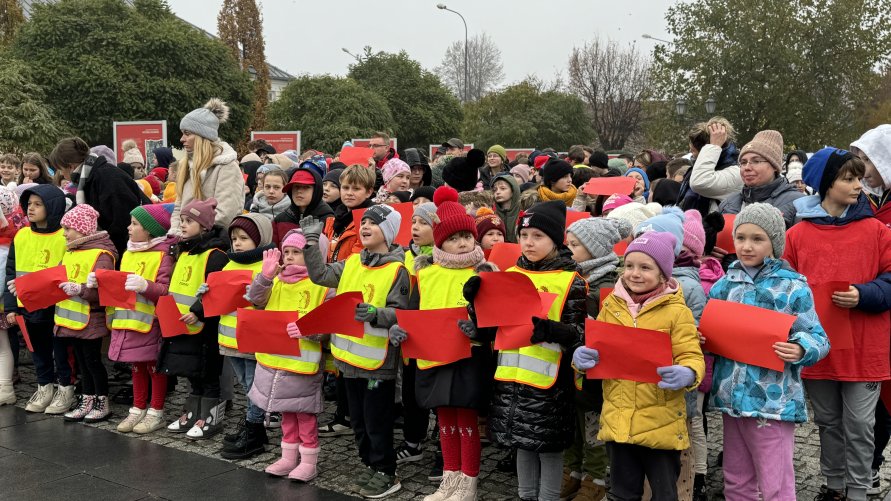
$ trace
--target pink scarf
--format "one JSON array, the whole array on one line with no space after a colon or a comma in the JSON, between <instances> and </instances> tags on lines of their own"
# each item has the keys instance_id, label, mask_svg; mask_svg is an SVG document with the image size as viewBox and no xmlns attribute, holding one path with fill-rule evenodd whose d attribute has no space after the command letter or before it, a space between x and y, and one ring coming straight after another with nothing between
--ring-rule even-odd
<instances>
[{"instance_id":1,"label":"pink scarf","mask_svg":"<svg viewBox=\"0 0 891 501\"><path fill-rule=\"evenodd\" d=\"M307 267L298 265L285 265L279 274L279 278L283 283L292 284L300 281L308 276Z\"/></svg>"}]
</instances>

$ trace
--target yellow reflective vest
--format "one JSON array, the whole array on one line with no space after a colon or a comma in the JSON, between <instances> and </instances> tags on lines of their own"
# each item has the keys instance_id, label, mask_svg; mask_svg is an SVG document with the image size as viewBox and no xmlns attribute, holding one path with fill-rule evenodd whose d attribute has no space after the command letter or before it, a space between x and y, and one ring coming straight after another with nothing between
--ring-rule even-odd
<instances>
[{"instance_id":1,"label":"yellow reflective vest","mask_svg":"<svg viewBox=\"0 0 891 501\"><path fill-rule=\"evenodd\" d=\"M273 283L269 299L265 309L269 311L286 311L297 310L301 317L305 315L323 303L328 293L328 288L313 284L307 277L293 284L282 283L277 276ZM315 374L319 372L322 355L321 343L301 338L299 341L301 356L291 356L261 353L255 353L257 362L267 367L300 374Z\"/></svg>"},{"instance_id":2,"label":"yellow reflective vest","mask_svg":"<svg viewBox=\"0 0 891 501\"><path fill-rule=\"evenodd\" d=\"M55 308L54 321L56 325L77 331L83 330L88 325L90 314L90 304L78 296L70 296L56 304ZM101 249L72 250L64 253L61 264L65 265L68 281L81 284L85 283L88 275L92 270L100 255L104 253L114 258L110 252Z\"/></svg>"},{"instance_id":3,"label":"yellow reflective vest","mask_svg":"<svg viewBox=\"0 0 891 501\"><path fill-rule=\"evenodd\" d=\"M463 287L469 278L475 275L474 268L450 269L435 264L418 270L418 288L420 295L420 310L428 310L459 307L465 307L467 303L463 296ZM422 370L442 365L444 363L417 359L417 367Z\"/></svg>"},{"instance_id":4,"label":"yellow reflective vest","mask_svg":"<svg viewBox=\"0 0 891 501\"><path fill-rule=\"evenodd\" d=\"M137 292L135 309L125 309L115 306L111 322L111 329L129 330L141 333L147 333L151 330L155 317L155 304ZM125 251L121 260L120 271L134 274L153 282L156 280L165 252L161 251L145 251L139 252Z\"/></svg>"},{"instance_id":5,"label":"yellow reflective vest","mask_svg":"<svg viewBox=\"0 0 891 501\"><path fill-rule=\"evenodd\" d=\"M523 348L499 351L498 364L495 374L495 379L500 381L515 382L542 389L547 389L555 385L563 352L559 344L546 342ZM572 281L577 274L572 271L557 270L553 271L537 272L511 267L507 272L518 272L528 276L539 292L555 293L557 296L548 313L548 320L560 321L561 315Z\"/></svg>"},{"instance_id":6,"label":"yellow reflective vest","mask_svg":"<svg viewBox=\"0 0 891 501\"><path fill-rule=\"evenodd\" d=\"M16 278L34 271L38 271L59 265L67 249L65 237L61 228L53 233L35 233L29 226L19 230L14 237ZM17 303L19 307L23 306L19 299Z\"/></svg>"},{"instance_id":7,"label":"yellow reflective vest","mask_svg":"<svg viewBox=\"0 0 891 501\"><path fill-rule=\"evenodd\" d=\"M237 321L237 310L220 316L218 335L218 344L228 348L237 349L236 331ZM255 263L246 264L242 264L231 261L224 267L222 271L239 270L251 270L253 279L261 271L263 263L262 260ZM254 309L253 305L247 308Z\"/></svg>"},{"instance_id":8,"label":"yellow reflective vest","mask_svg":"<svg viewBox=\"0 0 891 501\"><path fill-rule=\"evenodd\" d=\"M183 253L178 258L172 274L169 289L169 293L174 299L181 314L186 315L197 299L196 294L198 289L205 279L205 272L207 263L212 252L219 252L219 249L210 249L200 254ZM188 334L197 334L203 327L202 321L192 325L188 325Z\"/></svg>"}]
</instances>

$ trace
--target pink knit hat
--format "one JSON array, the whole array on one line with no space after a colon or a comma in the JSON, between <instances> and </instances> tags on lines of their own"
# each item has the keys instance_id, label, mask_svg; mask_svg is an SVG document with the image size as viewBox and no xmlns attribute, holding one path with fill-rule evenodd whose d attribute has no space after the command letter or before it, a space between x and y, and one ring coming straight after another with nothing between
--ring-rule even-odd
<instances>
[{"instance_id":1,"label":"pink knit hat","mask_svg":"<svg viewBox=\"0 0 891 501\"><path fill-rule=\"evenodd\" d=\"M86 236L96 233L99 214L93 207L87 204L79 204L74 207L64 214L60 222L61 226L75 230Z\"/></svg>"},{"instance_id":2,"label":"pink knit hat","mask_svg":"<svg viewBox=\"0 0 891 501\"><path fill-rule=\"evenodd\" d=\"M306 245L306 239L304 235L300 229L293 229L287 233L282 241L281 245L282 251L287 247L294 247L298 249L303 250Z\"/></svg>"},{"instance_id":3,"label":"pink knit hat","mask_svg":"<svg viewBox=\"0 0 891 501\"><path fill-rule=\"evenodd\" d=\"M674 249L676 242L676 238L671 233L665 232L656 232L650 231L642 234L629 244L624 255L626 259L632 252L640 252L646 254L654 260L666 278L670 278L672 274L675 257Z\"/></svg>"},{"instance_id":4,"label":"pink knit hat","mask_svg":"<svg viewBox=\"0 0 891 501\"><path fill-rule=\"evenodd\" d=\"M627 195L614 194L607 198L603 205L602 209L604 212L612 210L632 202L634 201Z\"/></svg>"},{"instance_id":5,"label":"pink knit hat","mask_svg":"<svg viewBox=\"0 0 891 501\"><path fill-rule=\"evenodd\" d=\"M217 206L217 202L215 198L210 198L206 200L194 200L185 205L181 210L181 214L187 216L198 223L204 229L209 231L213 228L216 216L215 211Z\"/></svg>"},{"instance_id":6,"label":"pink knit hat","mask_svg":"<svg viewBox=\"0 0 891 501\"><path fill-rule=\"evenodd\" d=\"M683 235L683 246L685 246L697 256L702 256L705 245L705 233L702 221L702 217L700 212L696 210L688 210L684 212Z\"/></svg>"},{"instance_id":7,"label":"pink knit hat","mask_svg":"<svg viewBox=\"0 0 891 501\"><path fill-rule=\"evenodd\" d=\"M404 172L410 174L411 170L407 163L397 158L392 158L383 165L381 169L382 178L385 185L391 180L399 174Z\"/></svg>"}]
</instances>

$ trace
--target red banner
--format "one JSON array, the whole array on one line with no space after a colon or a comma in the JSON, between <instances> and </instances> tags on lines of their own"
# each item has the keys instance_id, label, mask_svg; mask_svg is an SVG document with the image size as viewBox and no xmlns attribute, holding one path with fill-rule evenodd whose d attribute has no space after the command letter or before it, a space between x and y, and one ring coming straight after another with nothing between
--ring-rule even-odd
<instances>
[{"instance_id":1,"label":"red banner","mask_svg":"<svg viewBox=\"0 0 891 501\"><path fill-rule=\"evenodd\" d=\"M301 153L301 131L251 131L251 140L264 140L274 148L278 154L288 150L294 150Z\"/></svg>"},{"instance_id":2,"label":"red banner","mask_svg":"<svg viewBox=\"0 0 891 501\"><path fill-rule=\"evenodd\" d=\"M135 141L138 149L146 160L147 171L153 167L153 149L160 147L167 146L167 120L156 120L154 121L113 122L113 139L117 162L122 162L124 154L122 144L126 141L131 139Z\"/></svg>"}]
</instances>

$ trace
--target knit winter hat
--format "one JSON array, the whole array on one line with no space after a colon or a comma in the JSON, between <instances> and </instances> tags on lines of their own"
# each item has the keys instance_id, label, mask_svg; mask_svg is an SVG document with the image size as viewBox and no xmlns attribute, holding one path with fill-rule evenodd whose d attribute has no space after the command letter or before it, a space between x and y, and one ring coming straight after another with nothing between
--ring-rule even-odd
<instances>
[{"instance_id":1,"label":"knit winter hat","mask_svg":"<svg viewBox=\"0 0 891 501\"><path fill-rule=\"evenodd\" d=\"M328 181L334 184L339 188L341 187L340 176L343 172L343 169L335 169L328 172L323 179L323 182Z\"/></svg>"},{"instance_id":2,"label":"knit winter hat","mask_svg":"<svg viewBox=\"0 0 891 501\"><path fill-rule=\"evenodd\" d=\"M93 207L87 204L78 204L63 215L60 222L61 226L69 228L77 231L85 236L91 235L96 233L99 214Z\"/></svg>"},{"instance_id":3,"label":"knit winter hat","mask_svg":"<svg viewBox=\"0 0 891 501\"><path fill-rule=\"evenodd\" d=\"M632 227L626 220L601 218L592 217L579 220L569 226L566 233L572 233L594 258L600 258L612 253L616 244L630 235Z\"/></svg>"},{"instance_id":4,"label":"knit winter hat","mask_svg":"<svg viewBox=\"0 0 891 501\"><path fill-rule=\"evenodd\" d=\"M617 194L613 194L607 198L602 207L602 212L610 211L614 210L621 206L634 202L629 196L625 195Z\"/></svg>"},{"instance_id":5,"label":"knit winter hat","mask_svg":"<svg viewBox=\"0 0 891 501\"><path fill-rule=\"evenodd\" d=\"M802 178L806 185L818 191L821 201L825 198L827 192L834 182L842 165L848 161L854 158L853 154L845 150L832 147L825 147L813 154L804 166Z\"/></svg>"},{"instance_id":6,"label":"knit winter hat","mask_svg":"<svg viewBox=\"0 0 891 501\"><path fill-rule=\"evenodd\" d=\"M788 163L787 167L786 178L789 183L793 183L797 181L803 181L803 164L796 161Z\"/></svg>"},{"instance_id":7,"label":"knit winter hat","mask_svg":"<svg viewBox=\"0 0 891 501\"><path fill-rule=\"evenodd\" d=\"M628 169L627 164L623 159L617 158L613 158L608 161L608 169L614 169L619 171L621 175L624 175Z\"/></svg>"},{"instance_id":8,"label":"knit winter hat","mask_svg":"<svg viewBox=\"0 0 891 501\"><path fill-rule=\"evenodd\" d=\"M591 154L588 161L589 166L598 168L609 169L609 159L608 155L604 152L598 150Z\"/></svg>"},{"instance_id":9,"label":"knit winter hat","mask_svg":"<svg viewBox=\"0 0 891 501\"><path fill-rule=\"evenodd\" d=\"M627 177L630 173L635 172L639 174L642 178L644 183L644 191L642 195L646 201L649 197L648 197L651 184L648 176L646 172L642 169L638 167L633 167L626 170L624 176Z\"/></svg>"},{"instance_id":10,"label":"knit winter hat","mask_svg":"<svg viewBox=\"0 0 891 501\"><path fill-rule=\"evenodd\" d=\"M11 215L19 205L18 197L13 190L5 186L0 185L0 212L5 216Z\"/></svg>"},{"instance_id":11,"label":"knit winter hat","mask_svg":"<svg viewBox=\"0 0 891 501\"><path fill-rule=\"evenodd\" d=\"M497 144L490 147L487 151L487 155L491 153L496 153L502 160L502 162L507 163L508 159L506 149L502 146Z\"/></svg>"},{"instance_id":12,"label":"knit winter hat","mask_svg":"<svg viewBox=\"0 0 891 501\"><path fill-rule=\"evenodd\" d=\"M647 219L656 215L661 214L662 208L659 204L651 203L645 205L638 202L632 202L618 207L610 212L606 217L612 219L623 219L628 221L634 228Z\"/></svg>"},{"instance_id":13,"label":"knit winter hat","mask_svg":"<svg viewBox=\"0 0 891 501\"><path fill-rule=\"evenodd\" d=\"M303 233L301 229L297 228L298 229L293 229L288 232L283 239L281 245L281 249L283 250L287 247L294 247L301 250L305 248L307 240Z\"/></svg>"},{"instance_id":14,"label":"knit winter hat","mask_svg":"<svg viewBox=\"0 0 891 501\"><path fill-rule=\"evenodd\" d=\"M703 225L701 213L697 210L688 210L684 212L683 233L683 246L686 247L697 256L702 256L704 252L705 242L705 231Z\"/></svg>"},{"instance_id":15,"label":"knit winter hat","mask_svg":"<svg viewBox=\"0 0 891 501\"><path fill-rule=\"evenodd\" d=\"M475 240L477 236L477 231L474 219L468 215L466 210L458 201L458 191L448 186L438 188L434 194L434 202L436 206L436 219L434 219L433 232L435 246L441 249L443 242L457 232L466 231L472 234Z\"/></svg>"},{"instance_id":16,"label":"knit winter hat","mask_svg":"<svg viewBox=\"0 0 891 501\"><path fill-rule=\"evenodd\" d=\"M674 249L677 245L677 241L671 233L665 232L649 231L640 235L628 245L624 255L626 259L632 252L640 252L646 254L654 260L664 276L669 279L672 275L675 256Z\"/></svg>"},{"instance_id":17,"label":"knit winter hat","mask_svg":"<svg viewBox=\"0 0 891 501\"><path fill-rule=\"evenodd\" d=\"M388 247L392 246L393 241L398 233L401 223L401 214L387 205L373 205L364 212L362 219L370 219L373 223L378 225L381 229Z\"/></svg>"},{"instance_id":18,"label":"knit winter hat","mask_svg":"<svg viewBox=\"0 0 891 501\"><path fill-rule=\"evenodd\" d=\"M532 169L528 165L524 164L518 164L510 169L510 174L520 177L521 183L529 182L532 178Z\"/></svg>"},{"instance_id":19,"label":"knit winter hat","mask_svg":"<svg viewBox=\"0 0 891 501\"><path fill-rule=\"evenodd\" d=\"M219 141L218 129L221 124L227 121L229 114L229 108L224 101L218 98L212 98L202 107L194 110L190 112L181 119L180 126L180 130L184 131L188 131L214 142Z\"/></svg>"},{"instance_id":20,"label":"knit winter hat","mask_svg":"<svg viewBox=\"0 0 891 501\"><path fill-rule=\"evenodd\" d=\"M773 130L765 130L757 133L751 141L742 147L739 153L740 160L746 153L757 153L770 163L778 173L780 171L783 161L783 138L780 132Z\"/></svg>"},{"instance_id":21,"label":"knit winter hat","mask_svg":"<svg viewBox=\"0 0 891 501\"><path fill-rule=\"evenodd\" d=\"M397 158L391 158L382 166L381 170L384 186L386 184L400 173L405 173L410 175L411 171L409 165L403 161Z\"/></svg>"},{"instance_id":22,"label":"knit winter hat","mask_svg":"<svg viewBox=\"0 0 891 501\"><path fill-rule=\"evenodd\" d=\"M635 229L635 235L639 235L647 231L664 232L671 233L675 239L675 245L674 252L676 257L680 253L682 244L684 237L684 213L681 209L672 206L663 208L662 214L650 218L638 225Z\"/></svg>"},{"instance_id":23,"label":"knit winter hat","mask_svg":"<svg viewBox=\"0 0 891 501\"><path fill-rule=\"evenodd\" d=\"M140 164L144 166L145 165L145 161L143 156L136 144L134 140L131 145L125 142L125 146L131 146L130 148L125 150L123 156L123 162L131 164L136 163Z\"/></svg>"},{"instance_id":24,"label":"knit winter hat","mask_svg":"<svg viewBox=\"0 0 891 501\"><path fill-rule=\"evenodd\" d=\"M217 206L217 202L215 198L210 198L205 200L194 200L185 205L181 211L181 215L187 216L198 223L205 230L209 230L213 228L216 216L215 210Z\"/></svg>"},{"instance_id":25,"label":"knit winter hat","mask_svg":"<svg viewBox=\"0 0 891 501\"><path fill-rule=\"evenodd\" d=\"M786 230L784 217L779 209L767 203L755 203L746 206L735 218L734 223L734 236L737 229L740 225L748 223L753 224L763 229L770 239L772 244L774 257L780 257L783 255L785 246L785 234Z\"/></svg>"},{"instance_id":26,"label":"knit winter hat","mask_svg":"<svg viewBox=\"0 0 891 501\"><path fill-rule=\"evenodd\" d=\"M487 207L482 207L477 210L476 215L475 222L478 238L481 240L490 230L497 230L501 231L502 235L506 235L506 229L504 221L493 212L491 208Z\"/></svg>"},{"instance_id":27,"label":"knit winter hat","mask_svg":"<svg viewBox=\"0 0 891 501\"><path fill-rule=\"evenodd\" d=\"M270 244L272 240L272 224L270 220L267 216L257 213L247 214L236 216L230 224L228 230L230 237L233 229L238 228L242 229L254 243L258 247Z\"/></svg>"},{"instance_id":28,"label":"knit winter hat","mask_svg":"<svg viewBox=\"0 0 891 501\"><path fill-rule=\"evenodd\" d=\"M518 213L517 226L517 235L523 228L534 228L538 229L547 235L555 244L558 248L563 246L566 220L566 205L563 201L557 200L540 202L533 205L527 211Z\"/></svg>"},{"instance_id":29,"label":"knit winter hat","mask_svg":"<svg viewBox=\"0 0 891 501\"><path fill-rule=\"evenodd\" d=\"M431 186L422 186L415 189L414 190L411 197L410 196L410 201L414 202L417 198L422 197L432 201L435 192L435 188Z\"/></svg>"},{"instance_id":30,"label":"knit winter hat","mask_svg":"<svg viewBox=\"0 0 891 501\"><path fill-rule=\"evenodd\" d=\"M317 173L321 179L324 177L328 169L328 166L325 157L322 155L313 155L313 156L299 164L298 168L307 168L311 169Z\"/></svg>"},{"instance_id":31,"label":"knit winter hat","mask_svg":"<svg viewBox=\"0 0 891 501\"><path fill-rule=\"evenodd\" d=\"M547 161L542 168L543 185L549 188L557 181L562 178L573 173L573 167L566 161L554 158L552 158Z\"/></svg>"},{"instance_id":32,"label":"knit winter hat","mask_svg":"<svg viewBox=\"0 0 891 501\"><path fill-rule=\"evenodd\" d=\"M156 168L167 168L171 163L175 161L172 149L168 147L159 147L152 150L155 160ZM162 179L163 182L167 179Z\"/></svg>"},{"instance_id":33,"label":"knit winter hat","mask_svg":"<svg viewBox=\"0 0 891 501\"><path fill-rule=\"evenodd\" d=\"M443 169L442 173L443 181L459 192L470 191L474 190L479 179L479 168L485 164L485 155L483 151L478 149L471 149L466 156L461 156L453 157Z\"/></svg>"},{"instance_id":34,"label":"knit winter hat","mask_svg":"<svg viewBox=\"0 0 891 501\"><path fill-rule=\"evenodd\" d=\"M553 158L548 155L544 154L539 154L538 156L534 157L533 166L535 170L539 170L543 168L546 164L549 161Z\"/></svg>"},{"instance_id":35,"label":"knit winter hat","mask_svg":"<svg viewBox=\"0 0 891 501\"><path fill-rule=\"evenodd\" d=\"M436 217L437 206L432 202L426 202L421 204L416 205L413 212L413 216L419 217L432 227L434 224L434 220Z\"/></svg>"},{"instance_id":36,"label":"knit winter hat","mask_svg":"<svg viewBox=\"0 0 891 501\"><path fill-rule=\"evenodd\" d=\"M150 171L150 175L155 177L162 182L166 182L169 174L169 167L156 167Z\"/></svg>"},{"instance_id":37,"label":"knit winter hat","mask_svg":"<svg viewBox=\"0 0 891 501\"><path fill-rule=\"evenodd\" d=\"M138 206L131 211L130 215L135 218L150 235L155 238L163 236L170 230L171 217L174 205L172 202L167 204L155 204Z\"/></svg>"},{"instance_id":38,"label":"knit winter hat","mask_svg":"<svg viewBox=\"0 0 891 501\"><path fill-rule=\"evenodd\" d=\"M161 182L158 178L152 175L147 175L143 179L150 187L152 194L157 196L160 195L162 187Z\"/></svg>"}]
</instances>

